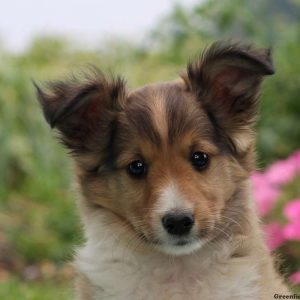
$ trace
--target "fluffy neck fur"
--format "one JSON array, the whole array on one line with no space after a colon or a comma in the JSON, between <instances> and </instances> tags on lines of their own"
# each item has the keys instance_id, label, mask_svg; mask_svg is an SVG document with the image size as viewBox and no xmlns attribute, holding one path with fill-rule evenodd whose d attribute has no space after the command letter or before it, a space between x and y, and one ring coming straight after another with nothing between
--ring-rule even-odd
<instances>
[{"instance_id":1,"label":"fluffy neck fur","mask_svg":"<svg viewBox=\"0 0 300 300\"><path fill-rule=\"evenodd\" d=\"M223 228L219 235L212 241L193 254L176 257L168 256L157 251L137 239L131 227L122 219L104 209L91 206L84 198L80 202L80 209L85 230L86 244L77 253L76 267L79 273L77 284L79 299L105 299L109 300L126 299L138 300L143 299L190 299L270 299L276 293L287 293L286 289L274 270L270 255L264 243L259 223L252 200L249 196L249 189L248 184L231 198L231 211L226 212L228 218L232 219L231 228Z\"/></svg>"}]
</instances>

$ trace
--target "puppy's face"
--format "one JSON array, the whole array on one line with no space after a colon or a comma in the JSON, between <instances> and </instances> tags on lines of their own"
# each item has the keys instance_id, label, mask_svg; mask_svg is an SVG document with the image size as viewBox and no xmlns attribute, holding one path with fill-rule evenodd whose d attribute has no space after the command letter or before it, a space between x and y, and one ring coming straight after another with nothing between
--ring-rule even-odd
<instances>
[{"instance_id":1,"label":"puppy's face","mask_svg":"<svg viewBox=\"0 0 300 300\"><path fill-rule=\"evenodd\" d=\"M252 169L253 163L253 134L251 128L257 109L257 93L262 76L274 73L268 52L232 44L215 43L200 59L188 65L187 72L183 76L181 81L150 85L130 92L126 91L125 85L120 79L108 80L101 73L96 72L83 80L52 83L46 92L37 89L47 121L60 131L63 142L73 153L77 164L79 180L86 201L113 213L133 231L140 240L168 254L177 255L191 253L219 234L226 234L227 228L238 222L240 212L235 206L242 207L242 203L233 204L233 200Z\"/></svg>"}]
</instances>

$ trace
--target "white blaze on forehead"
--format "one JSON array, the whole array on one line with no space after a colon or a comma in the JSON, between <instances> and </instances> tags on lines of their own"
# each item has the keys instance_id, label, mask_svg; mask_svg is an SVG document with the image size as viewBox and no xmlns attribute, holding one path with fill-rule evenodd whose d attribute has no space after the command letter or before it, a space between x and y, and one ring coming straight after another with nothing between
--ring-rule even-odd
<instances>
[{"instance_id":1,"label":"white blaze on forehead","mask_svg":"<svg viewBox=\"0 0 300 300\"><path fill-rule=\"evenodd\" d=\"M153 94L154 100L151 107L152 115L152 120L156 129L159 133L163 141L167 141L168 131L168 125L166 111L165 105L165 101L159 93Z\"/></svg>"},{"instance_id":2,"label":"white blaze on forehead","mask_svg":"<svg viewBox=\"0 0 300 300\"><path fill-rule=\"evenodd\" d=\"M192 208L192 206L191 205L180 191L177 186L175 182L170 182L169 184L164 187L161 191L160 196L157 202L157 205L156 210L160 212L163 214L173 210L179 209L182 210L188 210Z\"/></svg>"}]
</instances>

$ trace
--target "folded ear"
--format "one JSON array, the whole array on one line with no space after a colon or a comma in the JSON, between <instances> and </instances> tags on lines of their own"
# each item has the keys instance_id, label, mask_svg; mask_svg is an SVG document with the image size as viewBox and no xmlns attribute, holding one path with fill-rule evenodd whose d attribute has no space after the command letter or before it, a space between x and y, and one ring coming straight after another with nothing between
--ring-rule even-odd
<instances>
[{"instance_id":1,"label":"folded ear","mask_svg":"<svg viewBox=\"0 0 300 300\"><path fill-rule=\"evenodd\" d=\"M48 83L43 90L35 84L38 98L42 107L45 118L52 128L56 128L59 132L62 141L70 151L76 155L85 154L92 152L98 152L102 150L106 147L112 133L116 116L123 108L126 98L125 93L125 84L123 80L118 77L114 79L107 79L99 70L95 70L79 78L74 78L68 81L57 81Z\"/></svg>"},{"instance_id":2,"label":"folded ear","mask_svg":"<svg viewBox=\"0 0 300 300\"><path fill-rule=\"evenodd\" d=\"M207 111L209 116L215 125L229 136L235 142L243 144L246 138L245 136L241 137L240 134L247 132L249 125L253 124L256 118L258 106L258 93L263 76L274 74L274 69L271 58L270 50L255 50L250 46L237 44L229 42L215 42L196 60L188 64L187 71L187 75L184 79L187 84L189 89L194 93Z\"/></svg>"}]
</instances>

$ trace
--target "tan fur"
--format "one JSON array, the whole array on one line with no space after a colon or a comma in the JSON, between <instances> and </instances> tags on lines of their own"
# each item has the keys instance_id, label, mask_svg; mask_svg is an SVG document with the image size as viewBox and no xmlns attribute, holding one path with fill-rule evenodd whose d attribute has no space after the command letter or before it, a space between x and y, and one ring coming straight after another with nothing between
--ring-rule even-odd
<instances>
[{"instance_id":1,"label":"tan fur","mask_svg":"<svg viewBox=\"0 0 300 300\"><path fill-rule=\"evenodd\" d=\"M162 141L167 141L168 139L168 129L167 118L165 110L164 100L159 93L157 95L155 94L152 96L154 100L152 103L151 108L154 126L157 131L162 139Z\"/></svg>"}]
</instances>

